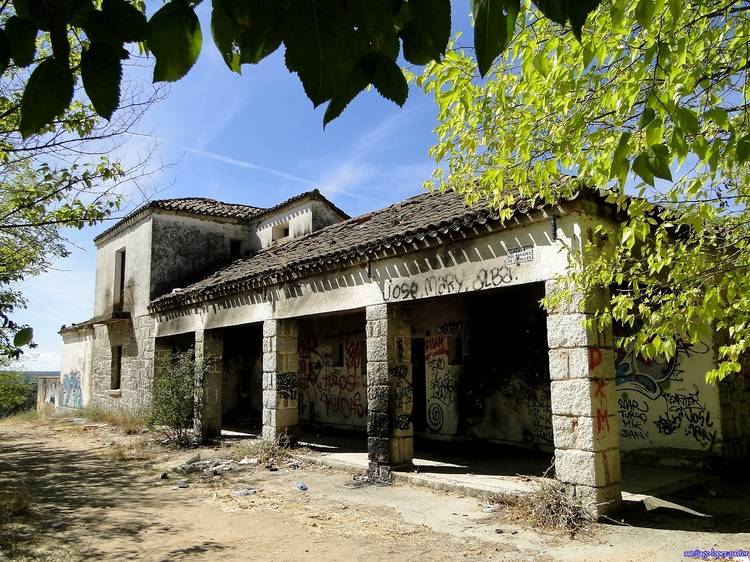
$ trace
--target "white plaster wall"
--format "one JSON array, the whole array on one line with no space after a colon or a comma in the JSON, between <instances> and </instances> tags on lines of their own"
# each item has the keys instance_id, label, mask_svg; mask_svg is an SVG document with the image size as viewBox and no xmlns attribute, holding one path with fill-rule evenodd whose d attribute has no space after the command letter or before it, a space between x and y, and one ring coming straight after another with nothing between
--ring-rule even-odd
<instances>
[{"instance_id":1,"label":"white plaster wall","mask_svg":"<svg viewBox=\"0 0 750 562\"><path fill-rule=\"evenodd\" d=\"M616 383L620 421L620 448L625 451L647 448L670 448L703 451L712 451L721 441L721 430L719 396L719 386L705 382L705 373L714 367L714 354L711 343L703 343L693 346L683 345L675 360L647 360L629 351L619 350L616 354Z\"/></svg>"},{"instance_id":2,"label":"white plaster wall","mask_svg":"<svg viewBox=\"0 0 750 562\"><path fill-rule=\"evenodd\" d=\"M303 201L295 205L291 205L279 210L279 213L272 215L257 223L256 230L262 249L271 246L273 242L272 237L273 227L289 222L289 238L285 240L305 235L313 232L313 207L311 201ZM275 242L283 244L283 240Z\"/></svg>"},{"instance_id":3,"label":"white plaster wall","mask_svg":"<svg viewBox=\"0 0 750 562\"><path fill-rule=\"evenodd\" d=\"M191 310L175 311L157 316L157 332L159 336L173 335L203 328L217 328L273 318L291 318L300 316L357 310L374 304L424 299L442 295L466 293L547 280L565 271L567 264L567 248L578 244L581 229L578 214L558 219L557 240L553 239L549 220L521 226L474 239L452 243L436 249L430 248L404 255L373 260L369 268L364 264L343 267L340 271L306 277L300 280L214 301ZM508 265L507 253L517 249L532 247L533 256L529 262Z\"/></svg>"},{"instance_id":4,"label":"white plaster wall","mask_svg":"<svg viewBox=\"0 0 750 562\"><path fill-rule=\"evenodd\" d=\"M93 350L93 329L83 329L63 334L63 345L61 355L59 399L58 407L80 409L89 405L91 397Z\"/></svg>"},{"instance_id":5,"label":"white plaster wall","mask_svg":"<svg viewBox=\"0 0 750 562\"><path fill-rule=\"evenodd\" d=\"M131 227L98 245L96 256L95 317L110 313L113 309L113 302L115 287L115 253L124 247L126 251L125 292L125 310L129 310L132 316L140 316L148 313L147 309L150 299L151 245L152 235L152 214Z\"/></svg>"}]
</instances>

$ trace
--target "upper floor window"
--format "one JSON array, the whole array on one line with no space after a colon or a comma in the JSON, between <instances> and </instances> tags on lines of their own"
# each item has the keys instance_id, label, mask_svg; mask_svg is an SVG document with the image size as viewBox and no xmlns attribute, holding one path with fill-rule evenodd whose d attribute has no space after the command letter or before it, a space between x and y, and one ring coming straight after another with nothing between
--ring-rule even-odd
<instances>
[{"instance_id":1,"label":"upper floor window","mask_svg":"<svg viewBox=\"0 0 750 562\"><path fill-rule=\"evenodd\" d=\"M277 241L289 237L290 231L289 222L285 222L275 226L272 229L272 241Z\"/></svg>"},{"instance_id":2,"label":"upper floor window","mask_svg":"<svg viewBox=\"0 0 750 562\"><path fill-rule=\"evenodd\" d=\"M241 255L242 241L237 239L232 239L234 240L230 240L230 258L234 259L240 257Z\"/></svg>"},{"instance_id":3,"label":"upper floor window","mask_svg":"<svg viewBox=\"0 0 750 562\"><path fill-rule=\"evenodd\" d=\"M122 311L124 307L125 293L125 282L126 260L126 252L124 248L117 251L115 255L115 276L114 298L113 307L115 311Z\"/></svg>"},{"instance_id":4,"label":"upper floor window","mask_svg":"<svg viewBox=\"0 0 750 562\"><path fill-rule=\"evenodd\" d=\"M111 348L111 379L110 390L120 390L121 386L122 355L122 346L118 346Z\"/></svg>"}]
</instances>

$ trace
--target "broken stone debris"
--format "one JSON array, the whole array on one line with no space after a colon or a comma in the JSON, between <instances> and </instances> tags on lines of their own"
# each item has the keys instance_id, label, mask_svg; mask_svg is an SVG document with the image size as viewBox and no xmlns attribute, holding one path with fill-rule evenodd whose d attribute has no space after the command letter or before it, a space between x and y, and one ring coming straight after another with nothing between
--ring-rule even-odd
<instances>
[{"instance_id":1,"label":"broken stone debris","mask_svg":"<svg viewBox=\"0 0 750 562\"><path fill-rule=\"evenodd\" d=\"M178 480L176 484L171 488L174 490L182 488L188 488L188 481L184 479L182 480Z\"/></svg>"},{"instance_id":2,"label":"broken stone debris","mask_svg":"<svg viewBox=\"0 0 750 562\"><path fill-rule=\"evenodd\" d=\"M239 462L240 465L254 465L259 463L259 459L257 458L248 458L246 457L242 459Z\"/></svg>"},{"instance_id":3,"label":"broken stone debris","mask_svg":"<svg viewBox=\"0 0 750 562\"><path fill-rule=\"evenodd\" d=\"M256 495L257 491L253 489L240 489L232 491L232 495L235 497L243 497L247 496Z\"/></svg>"},{"instance_id":4,"label":"broken stone debris","mask_svg":"<svg viewBox=\"0 0 750 562\"><path fill-rule=\"evenodd\" d=\"M308 487L304 482L300 481L295 484L295 488L300 491L307 491L308 489Z\"/></svg>"}]
</instances>

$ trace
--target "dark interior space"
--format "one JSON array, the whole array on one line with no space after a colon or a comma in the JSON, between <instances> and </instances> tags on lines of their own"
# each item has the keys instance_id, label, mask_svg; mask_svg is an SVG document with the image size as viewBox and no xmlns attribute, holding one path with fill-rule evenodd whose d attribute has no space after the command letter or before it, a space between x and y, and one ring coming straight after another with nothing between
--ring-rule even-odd
<instances>
[{"instance_id":1,"label":"dark interior space","mask_svg":"<svg viewBox=\"0 0 750 562\"><path fill-rule=\"evenodd\" d=\"M223 346L222 414L222 427L230 429L251 429L260 427L262 418L262 324L251 324L224 329Z\"/></svg>"}]
</instances>

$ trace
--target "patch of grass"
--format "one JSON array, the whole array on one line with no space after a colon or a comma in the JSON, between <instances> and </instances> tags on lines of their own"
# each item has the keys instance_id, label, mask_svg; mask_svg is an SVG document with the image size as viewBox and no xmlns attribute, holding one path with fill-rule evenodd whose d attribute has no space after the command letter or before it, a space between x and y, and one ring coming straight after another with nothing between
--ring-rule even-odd
<instances>
[{"instance_id":1,"label":"patch of grass","mask_svg":"<svg viewBox=\"0 0 750 562\"><path fill-rule=\"evenodd\" d=\"M6 521L14 517L28 513L31 505L31 494L25 484L14 489L0 490L0 522Z\"/></svg>"},{"instance_id":2,"label":"patch of grass","mask_svg":"<svg viewBox=\"0 0 750 562\"><path fill-rule=\"evenodd\" d=\"M156 453L150 443L144 439L140 439L130 443L124 444L118 443L114 443L110 445L102 452L102 456L106 459L114 461L149 460L155 458Z\"/></svg>"},{"instance_id":3,"label":"patch of grass","mask_svg":"<svg viewBox=\"0 0 750 562\"><path fill-rule=\"evenodd\" d=\"M18 412L6 417L0 418L0 423L5 424L13 424L34 423L42 420L46 418L44 414L34 409Z\"/></svg>"},{"instance_id":4,"label":"patch of grass","mask_svg":"<svg viewBox=\"0 0 750 562\"><path fill-rule=\"evenodd\" d=\"M579 500L568 495L563 483L550 478L528 477L536 484L535 492L524 494L498 493L489 495L486 499L490 503L499 505L512 518L538 529L567 531L572 536L587 530L595 521L595 516L592 511Z\"/></svg>"},{"instance_id":5,"label":"patch of grass","mask_svg":"<svg viewBox=\"0 0 750 562\"><path fill-rule=\"evenodd\" d=\"M134 412L122 409L108 409L97 406L89 406L84 411L84 415L89 421L105 423L120 429L127 434L134 434L139 433L145 429L147 425L145 417L142 413Z\"/></svg>"},{"instance_id":6,"label":"patch of grass","mask_svg":"<svg viewBox=\"0 0 750 562\"><path fill-rule=\"evenodd\" d=\"M245 458L257 458L260 464L278 463L292 458L291 449L293 448L290 438L286 435L282 435L273 440L256 439L240 441L234 444L230 448L230 455L233 459L238 460Z\"/></svg>"}]
</instances>

